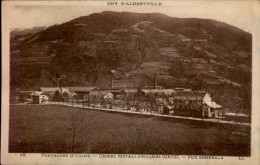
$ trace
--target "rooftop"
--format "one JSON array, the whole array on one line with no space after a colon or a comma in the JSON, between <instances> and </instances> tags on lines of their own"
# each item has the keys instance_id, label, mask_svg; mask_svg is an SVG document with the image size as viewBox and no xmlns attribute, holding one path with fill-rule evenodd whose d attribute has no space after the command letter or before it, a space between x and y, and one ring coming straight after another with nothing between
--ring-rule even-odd
<instances>
[{"instance_id":1,"label":"rooftop","mask_svg":"<svg viewBox=\"0 0 260 165\"><path fill-rule=\"evenodd\" d=\"M217 104L218 103L212 102L206 102L206 104L210 107L215 109L222 108L222 106Z\"/></svg>"},{"instance_id":2,"label":"rooftop","mask_svg":"<svg viewBox=\"0 0 260 165\"><path fill-rule=\"evenodd\" d=\"M39 96L44 93L40 91L36 91L32 93L31 96Z\"/></svg>"},{"instance_id":3,"label":"rooftop","mask_svg":"<svg viewBox=\"0 0 260 165\"><path fill-rule=\"evenodd\" d=\"M136 88L128 88L121 90L127 93L137 93L138 91L138 89Z\"/></svg>"},{"instance_id":4,"label":"rooftop","mask_svg":"<svg viewBox=\"0 0 260 165\"><path fill-rule=\"evenodd\" d=\"M112 93L111 90L100 90L100 93L104 95L108 95L106 94Z\"/></svg>"},{"instance_id":5,"label":"rooftop","mask_svg":"<svg viewBox=\"0 0 260 165\"><path fill-rule=\"evenodd\" d=\"M170 94L175 93L175 90L171 89L142 89L141 91L145 93L146 94L161 94L172 95Z\"/></svg>"},{"instance_id":6,"label":"rooftop","mask_svg":"<svg viewBox=\"0 0 260 165\"><path fill-rule=\"evenodd\" d=\"M93 87L87 87L81 86L83 87L71 86L66 86L65 88L69 89L69 91L74 92L89 92L95 89L99 90L97 89L99 88Z\"/></svg>"},{"instance_id":7,"label":"rooftop","mask_svg":"<svg viewBox=\"0 0 260 165\"><path fill-rule=\"evenodd\" d=\"M179 92L174 95L173 96L174 99L190 100L203 100L203 99L206 94L207 93L201 93L195 92L191 93L183 92Z\"/></svg>"},{"instance_id":8,"label":"rooftop","mask_svg":"<svg viewBox=\"0 0 260 165\"><path fill-rule=\"evenodd\" d=\"M50 92L55 92L60 88L58 87L41 87L36 91Z\"/></svg>"}]
</instances>

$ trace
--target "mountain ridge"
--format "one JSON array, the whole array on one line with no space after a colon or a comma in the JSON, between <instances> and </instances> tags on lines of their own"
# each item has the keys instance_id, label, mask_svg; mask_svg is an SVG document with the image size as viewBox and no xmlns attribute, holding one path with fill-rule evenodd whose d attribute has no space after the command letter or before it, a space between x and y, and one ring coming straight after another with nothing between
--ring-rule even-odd
<instances>
[{"instance_id":1,"label":"mountain ridge","mask_svg":"<svg viewBox=\"0 0 260 165\"><path fill-rule=\"evenodd\" d=\"M166 15L157 13L143 13L117 12L105 11L107 12L95 13L77 18L59 25L55 25L26 36L11 37L11 88L35 89L42 84L53 86L57 86L57 77L66 74L66 79L63 85L92 85L100 87L110 87L112 77L114 80L114 85L120 87L141 87L153 84L153 78L154 74L158 74L158 83L165 87L171 88L179 86L183 86L191 88L205 88L210 90L218 96L223 94L241 97L250 101L251 85L252 36L253 35L245 31L236 27L218 21L207 19L170 17ZM229 88L233 90L230 95L224 91Z\"/></svg>"}]
</instances>

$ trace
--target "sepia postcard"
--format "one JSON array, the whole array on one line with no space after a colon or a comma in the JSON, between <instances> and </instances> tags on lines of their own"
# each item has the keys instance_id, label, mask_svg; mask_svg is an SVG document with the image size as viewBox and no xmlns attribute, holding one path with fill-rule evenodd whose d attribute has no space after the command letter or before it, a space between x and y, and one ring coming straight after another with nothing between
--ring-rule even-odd
<instances>
[{"instance_id":1,"label":"sepia postcard","mask_svg":"<svg viewBox=\"0 0 260 165\"><path fill-rule=\"evenodd\" d=\"M135 1L118 1L2 1L2 50L1 151L1 164L85 164L89 165L94 164L197 164L204 165L213 164L260 165L260 142L260 85L260 1L228 1L224 0L210 1Z\"/></svg>"}]
</instances>

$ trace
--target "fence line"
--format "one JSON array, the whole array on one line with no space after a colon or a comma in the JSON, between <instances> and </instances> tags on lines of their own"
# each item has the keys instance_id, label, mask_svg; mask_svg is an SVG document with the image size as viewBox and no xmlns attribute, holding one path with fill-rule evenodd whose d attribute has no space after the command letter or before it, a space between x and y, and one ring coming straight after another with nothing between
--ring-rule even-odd
<instances>
[{"instance_id":1,"label":"fence line","mask_svg":"<svg viewBox=\"0 0 260 165\"><path fill-rule=\"evenodd\" d=\"M232 121L228 121L220 120L219 118L215 119L211 118L210 119L204 118L197 118L189 116L182 116L172 115L168 115L161 113L155 113L157 112L152 113L152 111L148 112L149 111L135 111L126 109L122 109L117 107L113 108L111 106L111 109L102 107L101 106L101 104L98 104L99 107L95 107L95 103L94 106L94 107L86 105L88 104L83 102L82 103L73 101L65 102L55 102L45 101L44 104L51 105L60 105L78 108L91 109L104 111L117 112L123 113L136 114L152 116L157 116L174 118L181 119L191 120L198 121L202 121L216 123L232 124L239 125L251 126L251 124L249 123L236 122Z\"/></svg>"}]
</instances>

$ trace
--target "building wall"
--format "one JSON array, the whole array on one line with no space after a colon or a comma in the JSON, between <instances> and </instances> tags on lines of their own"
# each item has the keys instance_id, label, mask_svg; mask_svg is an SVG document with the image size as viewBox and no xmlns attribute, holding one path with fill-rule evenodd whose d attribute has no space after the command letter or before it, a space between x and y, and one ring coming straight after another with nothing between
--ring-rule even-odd
<instances>
[{"instance_id":1,"label":"building wall","mask_svg":"<svg viewBox=\"0 0 260 165\"><path fill-rule=\"evenodd\" d=\"M34 96L32 97L33 101L33 104L39 104L39 99L40 101L39 96Z\"/></svg>"},{"instance_id":2,"label":"building wall","mask_svg":"<svg viewBox=\"0 0 260 165\"><path fill-rule=\"evenodd\" d=\"M33 101L33 104L41 104L45 102L43 101L48 101L49 99L49 97L43 94L42 94L38 96L34 96L32 97Z\"/></svg>"},{"instance_id":3,"label":"building wall","mask_svg":"<svg viewBox=\"0 0 260 165\"><path fill-rule=\"evenodd\" d=\"M203 99L203 104L205 104L207 102L211 102L212 100L209 94L207 93L206 93Z\"/></svg>"},{"instance_id":4,"label":"building wall","mask_svg":"<svg viewBox=\"0 0 260 165\"><path fill-rule=\"evenodd\" d=\"M210 117L214 117L214 110L210 107L208 105L204 104L202 107L202 116L208 118L206 117L212 118Z\"/></svg>"},{"instance_id":5,"label":"building wall","mask_svg":"<svg viewBox=\"0 0 260 165\"><path fill-rule=\"evenodd\" d=\"M42 96L41 94L41 103L45 101L48 101L49 99L49 97L48 96L43 94Z\"/></svg>"}]
</instances>

